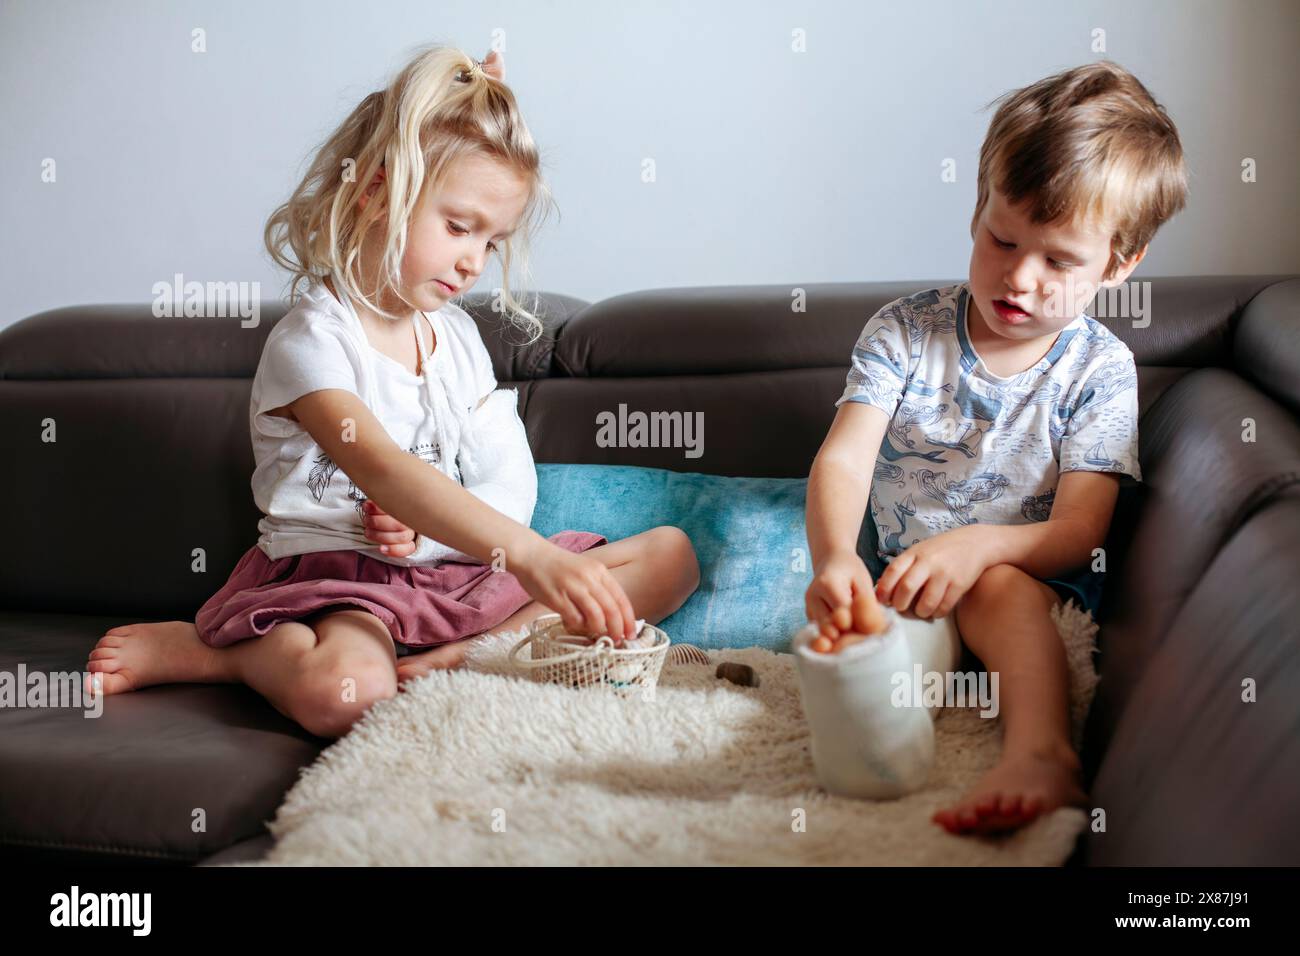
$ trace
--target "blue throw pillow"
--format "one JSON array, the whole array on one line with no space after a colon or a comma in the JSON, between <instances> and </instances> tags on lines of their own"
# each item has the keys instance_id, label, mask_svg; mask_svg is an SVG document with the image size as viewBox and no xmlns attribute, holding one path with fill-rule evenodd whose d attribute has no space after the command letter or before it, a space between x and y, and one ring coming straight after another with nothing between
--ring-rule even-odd
<instances>
[{"instance_id":1,"label":"blue throw pillow","mask_svg":"<svg viewBox=\"0 0 1300 956\"><path fill-rule=\"evenodd\" d=\"M661 525L676 525L688 535L699 558L701 585L680 609L658 625L674 640L711 649L756 646L787 653L793 634L806 623L804 596L812 577L805 532L806 479L730 477L629 466L565 464L538 464L538 500L531 527L544 537L569 529L598 532L614 542Z\"/></svg>"}]
</instances>

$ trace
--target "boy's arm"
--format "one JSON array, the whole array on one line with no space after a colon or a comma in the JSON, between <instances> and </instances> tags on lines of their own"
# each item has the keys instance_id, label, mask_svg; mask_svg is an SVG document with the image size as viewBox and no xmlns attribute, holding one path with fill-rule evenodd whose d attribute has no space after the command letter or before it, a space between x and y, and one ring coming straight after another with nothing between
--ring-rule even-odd
<instances>
[{"instance_id":1,"label":"boy's arm","mask_svg":"<svg viewBox=\"0 0 1300 956\"><path fill-rule=\"evenodd\" d=\"M831 554L842 552L856 554L858 537L869 499L872 478L878 453L890 420L889 415L880 408L857 401L847 401L840 406L833 423L813 463L808 482L806 510L806 528L814 572Z\"/></svg>"},{"instance_id":2,"label":"boy's arm","mask_svg":"<svg viewBox=\"0 0 1300 956\"><path fill-rule=\"evenodd\" d=\"M980 529L982 541L987 547L987 565L1010 564L1037 578L1050 578L1078 570L1091 562L1094 550L1103 546L1118 495L1119 477L1116 473L1089 471L1069 471L1060 475L1049 520L1026 525L974 525Z\"/></svg>"}]
</instances>

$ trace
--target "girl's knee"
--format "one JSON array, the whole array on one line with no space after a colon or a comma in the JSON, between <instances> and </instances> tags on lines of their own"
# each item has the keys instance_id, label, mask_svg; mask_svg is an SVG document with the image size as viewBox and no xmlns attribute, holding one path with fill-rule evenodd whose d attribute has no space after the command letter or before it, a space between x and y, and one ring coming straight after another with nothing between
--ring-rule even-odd
<instances>
[{"instance_id":1,"label":"girl's knee","mask_svg":"<svg viewBox=\"0 0 1300 956\"><path fill-rule=\"evenodd\" d=\"M303 655L317 647L318 639L313 629L302 621L283 621L274 625L257 640L264 646L275 646L278 652L282 652L287 655Z\"/></svg>"},{"instance_id":2,"label":"girl's knee","mask_svg":"<svg viewBox=\"0 0 1300 956\"><path fill-rule=\"evenodd\" d=\"M396 669L384 662L342 658L330 664L310 668L304 675L296 715L303 726L317 736L332 737L342 736L375 702L395 696L397 692Z\"/></svg>"},{"instance_id":3,"label":"girl's knee","mask_svg":"<svg viewBox=\"0 0 1300 956\"><path fill-rule=\"evenodd\" d=\"M700 579L700 571L697 557L690 539L682 529L674 526L660 526L647 533L653 536L651 544L652 551L667 568L679 577L687 593L693 592L698 586Z\"/></svg>"}]
</instances>

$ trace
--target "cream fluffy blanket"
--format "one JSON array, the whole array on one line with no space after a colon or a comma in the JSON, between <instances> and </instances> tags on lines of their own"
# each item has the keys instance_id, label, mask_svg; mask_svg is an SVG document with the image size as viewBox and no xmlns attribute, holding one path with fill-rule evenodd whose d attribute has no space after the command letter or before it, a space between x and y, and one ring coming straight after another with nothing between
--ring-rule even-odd
<instances>
[{"instance_id":1,"label":"cream fluffy blanket","mask_svg":"<svg viewBox=\"0 0 1300 956\"><path fill-rule=\"evenodd\" d=\"M522 634L493 635L474 646L468 668L425 676L376 706L302 774L269 825L278 842L262 865L1060 865L1068 857L1087 820L1083 809L1061 808L1013 834L996 837L955 837L929 820L931 813L957 799L996 759L1000 746L999 720L979 718L977 707L942 710L936 720L937 758L926 788L897 800L876 802L828 796L816 783L793 657L755 648L711 652L712 666L666 664L653 700L574 690L511 676L505 654ZM1096 625L1071 603L1053 612L1070 659L1072 717L1077 742L1097 681L1092 662ZM713 676L719 660L750 664L762 679L758 689L740 687Z\"/></svg>"}]
</instances>

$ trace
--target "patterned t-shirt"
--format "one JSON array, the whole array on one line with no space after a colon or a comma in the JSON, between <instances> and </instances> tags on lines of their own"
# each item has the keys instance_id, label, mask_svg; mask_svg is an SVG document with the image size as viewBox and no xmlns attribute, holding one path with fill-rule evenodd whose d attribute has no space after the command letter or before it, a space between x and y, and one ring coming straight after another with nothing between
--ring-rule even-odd
<instances>
[{"instance_id":1,"label":"patterned t-shirt","mask_svg":"<svg viewBox=\"0 0 1300 956\"><path fill-rule=\"evenodd\" d=\"M1032 367L1008 378L991 373L972 346L967 325L968 283L902 297L884 306L868 321L855 346L845 389L835 406L851 400L879 407L892 416L874 468L870 499L880 558L887 562L921 540L966 524L1024 524L1049 518L1060 473L1078 470L1124 473L1139 481L1137 371L1129 348L1096 320L1082 313L1062 329L1048 353Z\"/></svg>"}]
</instances>

